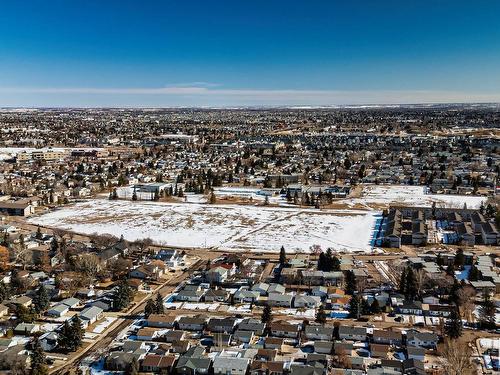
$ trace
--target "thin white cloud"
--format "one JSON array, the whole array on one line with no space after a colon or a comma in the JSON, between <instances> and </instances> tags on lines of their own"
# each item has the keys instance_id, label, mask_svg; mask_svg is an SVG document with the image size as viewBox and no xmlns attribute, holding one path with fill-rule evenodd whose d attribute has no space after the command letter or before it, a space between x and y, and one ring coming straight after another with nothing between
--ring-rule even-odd
<instances>
[{"instance_id":1,"label":"thin white cloud","mask_svg":"<svg viewBox=\"0 0 500 375\"><path fill-rule=\"evenodd\" d=\"M94 88L90 87L70 88L0 88L0 93L7 94L40 94L69 95L73 94L88 95L118 96L122 95L135 96L164 96L172 98L179 97L204 100L211 99L221 103L227 102L253 105L254 104L284 105L289 104L329 105L344 104L395 104L473 102L500 102L500 93L482 93L436 90L316 90L274 89L227 89L217 88L218 85L204 82L193 82L157 88Z\"/></svg>"}]
</instances>

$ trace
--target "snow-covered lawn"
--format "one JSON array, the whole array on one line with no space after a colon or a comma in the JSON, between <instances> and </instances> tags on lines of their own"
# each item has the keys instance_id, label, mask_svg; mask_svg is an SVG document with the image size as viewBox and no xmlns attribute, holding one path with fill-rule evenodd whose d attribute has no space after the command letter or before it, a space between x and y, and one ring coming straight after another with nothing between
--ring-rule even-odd
<instances>
[{"instance_id":1,"label":"snow-covered lawn","mask_svg":"<svg viewBox=\"0 0 500 375\"><path fill-rule=\"evenodd\" d=\"M314 319L316 314L316 310L314 309L307 309L303 311L295 309L283 309L278 311L279 314L288 315L310 319Z\"/></svg>"},{"instance_id":2,"label":"snow-covered lawn","mask_svg":"<svg viewBox=\"0 0 500 375\"><path fill-rule=\"evenodd\" d=\"M397 204L413 206L423 206L430 207L434 201L438 207L443 207L462 208L466 204L468 208L479 208L482 202L486 201L486 197L456 195L426 194L426 187L422 186L376 185L366 185L363 190L362 197L350 199L346 199L342 201L352 207L356 205L361 205L371 207L375 205L382 205Z\"/></svg>"},{"instance_id":3,"label":"snow-covered lawn","mask_svg":"<svg viewBox=\"0 0 500 375\"><path fill-rule=\"evenodd\" d=\"M235 205L220 205L118 201L97 199L81 202L29 220L35 224L66 229L81 233L111 234L118 237L122 235L129 241L150 237L156 244L184 247L215 247L225 250L256 251L278 251L282 245L290 252L299 252L308 251L312 245L319 245L324 249L330 247L340 251L371 251L370 242L375 221L375 213L358 210L324 210Z\"/></svg>"}]
</instances>

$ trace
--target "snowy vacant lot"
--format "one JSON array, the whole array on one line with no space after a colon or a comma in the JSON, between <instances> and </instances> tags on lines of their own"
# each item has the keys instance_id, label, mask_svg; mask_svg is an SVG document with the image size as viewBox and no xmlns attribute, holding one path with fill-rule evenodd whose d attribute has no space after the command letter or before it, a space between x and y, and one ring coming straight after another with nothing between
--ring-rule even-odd
<instances>
[{"instance_id":1,"label":"snowy vacant lot","mask_svg":"<svg viewBox=\"0 0 500 375\"><path fill-rule=\"evenodd\" d=\"M118 237L122 235L128 240L151 238L156 244L184 247L214 248L231 251L278 251L282 245L290 252L308 252L313 245L319 245L323 249L330 247L339 251L370 251L374 226L381 209L393 204L430 207L434 201L438 206L462 208L465 203L468 208L478 208L485 198L469 196L425 194L424 187L412 186L369 185L364 187L361 197L338 200L341 209L331 210L301 209L289 206L284 199L276 198L278 207L266 207L250 205L212 205L200 203L206 199L200 195L190 195L187 203L163 203L147 201L132 202L127 200L111 201L104 199L96 199L78 203L29 220L34 224L65 229L87 234L111 234Z\"/></svg>"},{"instance_id":2,"label":"snowy vacant lot","mask_svg":"<svg viewBox=\"0 0 500 375\"><path fill-rule=\"evenodd\" d=\"M29 220L35 224L66 229L81 233L111 234L118 237L123 234L127 240L150 238L157 244L184 247L214 247L225 250L258 251L278 251L282 245L290 252L308 251L312 245L319 245L324 249L331 247L337 250L352 251L370 251L370 244L376 213L357 210L322 210L275 207L171 203L117 201L97 199L78 203Z\"/></svg>"},{"instance_id":3,"label":"snowy vacant lot","mask_svg":"<svg viewBox=\"0 0 500 375\"><path fill-rule=\"evenodd\" d=\"M387 185L368 185L364 187L361 198L348 199L342 200L351 207L358 205L369 207L376 207L382 205L396 204L412 206L423 206L430 207L434 201L438 207L443 207L462 208L466 204L468 208L479 208L482 201L486 201L486 197L457 195L425 194L425 186L409 186Z\"/></svg>"}]
</instances>

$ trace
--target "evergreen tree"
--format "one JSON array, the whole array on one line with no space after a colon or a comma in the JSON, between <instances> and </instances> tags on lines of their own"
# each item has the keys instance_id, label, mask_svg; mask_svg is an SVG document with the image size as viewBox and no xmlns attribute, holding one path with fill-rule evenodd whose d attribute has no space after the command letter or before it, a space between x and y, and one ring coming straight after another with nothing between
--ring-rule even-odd
<instances>
[{"instance_id":1,"label":"evergreen tree","mask_svg":"<svg viewBox=\"0 0 500 375\"><path fill-rule=\"evenodd\" d=\"M379 314L381 311L381 309L378 301L375 297L370 307L371 313L374 314Z\"/></svg>"},{"instance_id":2,"label":"evergreen tree","mask_svg":"<svg viewBox=\"0 0 500 375\"><path fill-rule=\"evenodd\" d=\"M61 349L68 350L70 350L69 349L71 345L71 337L72 335L71 330L71 326L68 320L66 320L63 325L59 333L58 338L58 345Z\"/></svg>"},{"instance_id":3,"label":"evergreen tree","mask_svg":"<svg viewBox=\"0 0 500 375\"><path fill-rule=\"evenodd\" d=\"M158 314L164 314L164 308L163 299L160 294L159 292L156 296L155 307L155 312Z\"/></svg>"},{"instance_id":4,"label":"evergreen tree","mask_svg":"<svg viewBox=\"0 0 500 375\"><path fill-rule=\"evenodd\" d=\"M53 237L51 243L51 250L52 254L56 254L58 252L59 248L59 244L55 237Z\"/></svg>"},{"instance_id":5,"label":"evergreen tree","mask_svg":"<svg viewBox=\"0 0 500 375\"><path fill-rule=\"evenodd\" d=\"M445 331L448 336L453 339L455 339L459 338L462 334L462 321L460 315L459 308L456 304L452 308L451 312L445 327Z\"/></svg>"},{"instance_id":6,"label":"evergreen tree","mask_svg":"<svg viewBox=\"0 0 500 375\"><path fill-rule=\"evenodd\" d=\"M352 295L353 295L357 288L357 284L355 275L353 271L352 270L348 270L345 275L345 282L346 284L345 289L347 294Z\"/></svg>"},{"instance_id":7,"label":"evergreen tree","mask_svg":"<svg viewBox=\"0 0 500 375\"><path fill-rule=\"evenodd\" d=\"M465 260L464 253L463 249L458 249L455 255L454 260L454 266L458 269L459 269L464 266Z\"/></svg>"},{"instance_id":8,"label":"evergreen tree","mask_svg":"<svg viewBox=\"0 0 500 375\"><path fill-rule=\"evenodd\" d=\"M436 258L436 262L438 266L442 266L444 265L444 261L440 253L439 252Z\"/></svg>"},{"instance_id":9,"label":"evergreen tree","mask_svg":"<svg viewBox=\"0 0 500 375\"><path fill-rule=\"evenodd\" d=\"M406 274L406 292L405 296L408 300L412 301L416 298L417 294L417 283L415 274L412 268L408 266Z\"/></svg>"},{"instance_id":10,"label":"evergreen tree","mask_svg":"<svg viewBox=\"0 0 500 375\"><path fill-rule=\"evenodd\" d=\"M279 262L281 267L284 267L287 261L286 256L286 254L284 246L282 246L280 250L279 258Z\"/></svg>"},{"instance_id":11,"label":"evergreen tree","mask_svg":"<svg viewBox=\"0 0 500 375\"><path fill-rule=\"evenodd\" d=\"M35 237L37 240L41 240L43 237L40 227L37 227L37 229Z\"/></svg>"},{"instance_id":12,"label":"evergreen tree","mask_svg":"<svg viewBox=\"0 0 500 375\"><path fill-rule=\"evenodd\" d=\"M79 348L82 344L84 335L84 330L82 326L82 322L78 316L75 316L72 320L71 328L72 338L72 343L75 348L75 350Z\"/></svg>"},{"instance_id":13,"label":"evergreen tree","mask_svg":"<svg viewBox=\"0 0 500 375\"><path fill-rule=\"evenodd\" d=\"M321 304L318 309L315 319L316 322L322 324L323 326L326 322L327 317L325 311L323 304Z\"/></svg>"},{"instance_id":14,"label":"evergreen tree","mask_svg":"<svg viewBox=\"0 0 500 375\"><path fill-rule=\"evenodd\" d=\"M144 311L144 313L146 318L150 318L148 317L156 312L156 306L153 300L151 299L149 299L146 304Z\"/></svg>"},{"instance_id":15,"label":"evergreen tree","mask_svg":"<svg viewBox=\"0 0 500 375\"><path fill-rule=\"evenodd\" d=\"M32 349L30 355L31 366L30 371L30 375L44 375L48 374L47 362L45 354L38 340L39 339L34 339Z\"/></svg>"},{"instance_id":16,"label":"evergreen tree","mask_svg":"<svg viewBox=\"0 0 500 375\"><path fill-rule=\"evenodd\" d=\"M399 292L404 295L406 295L406 278L407 280L406 267L401 273L400 277L399 286Z\"/></svg>"},{"instance_id":17,"label":"evergreen tree","mask_svg":"<svg viewBox=\"0 0 500 375\"><path fill-rule=\"evenodd\" d=\"M272 318L272 307L271 309L270 305L266 304L264 307L261 318L262 323L267 323L271 322Z\"/></svg>"},{"instance_id":18,"label":"evergreen tree","mask_svg":"<svg viewBox=\"0 0 500 375\"><path fill-rule=\"evenodd\" d=\"M455 265L451 264L447 267L446 272L446 274L450 276L453 276L454 278L454 270L455 272L454 266Z\"/></svg>"},{"instance_id":19,"label":"evergreen tree","mask_svg":"<svg viewBox=\"0 0 500 375\"><path fill-rule=\"evenodd\" d=\"M360 317L361 313L361 301L359 295L353 295L350 300L349 303L349 310L348 308L350 318L357 319Z\"/></svg>"},{"instance_id":20,"label":"evergreen tree","mask_svg":"<svg viewBox=\"0 0 500 375\"><path fill-rule=\"evenodd\" d=\"M113 300L113 305L114 309L118 311L127 308L129 305L133 296L130 288L127 282L124 280L119 284L116 292L115 293Z\"/></svg>"},{"instance_id":21,"label":"evergreen tree","mask_svg":"<svg viewBox=\"0 0 500 375\"><path fill-rule=\"evenodd\" d=\"M69 351L76 351L82 344L84 333L81 322L77 315L71 320L71 324L68 319L65 321L61 330L59 333L58 346L62 349Z\"/></svg>"},{"instance_id":22,"label":"evergreen tree","mask_svg":"<svg viewBox=\"0 0 500 375\"><path fill-rule=\"evenodd\" d=\"M366 299L361 297L361 311L362 315L367 315L371 313L371 307L368 303Z\"/></svg>"},{"instance_id":23,"label":"evergreen tree","mask_svg":"<svg viewBox=\"0 0 500 375\"><path fill-rule=\"evenodd\" d=\"M453 284L450 289L449 294L449 303L456 303L458 306L460 302L459 293L459 292L462 287L460 283L455 279Z\"/></svg>"},{"instance_id":24,"label":"evergreen tree","mask_svg":"<svg viewBox=\"0 0 500 375\"><path fill-rule=\"evenodd\" d=\"M331 261L331 266L332 264L331 270L334 271L340 271L341 262L339 258L335 256L332 256Z\"/></svg>"},{"instance_id":25,"label":"evergreen tree","mask_svg":"<svg viewBox=\"0 0 500 375\"><path fill-rule=\"evenodd\" d=\"M491 329L495 327L496 323L495 315L496 311L496 308L493 302L492 302L488 293L485 293L483 297L483 301L481 306L479 308L479 320L480 324L483 329Z\"/></svg>"},{"instance_id":26,"label":"evergreen tree","mask_svg":"<svg viewBox=\"0 0 500 375\"><path fill-rule=\"evenodd\" d=\"M476 266L477 265L472 265L470 270L468 280L471 281L476 281L480 280L482 276L480 271L479 270Z\"/></svg>"},{"instance_id":27,"label":"evergreen tree","mask_svg":"<svg viewBox=\"0 0 500 375\"><path fill-rule=\"evenodd\" d=\"M50 300L47 292L43 284L41 284L36 293L35 297L33 301L35 309L37 313L40 313L48 309L48 308L50 304Z\"/></svg>"},{"instance_id":28,"label":"evergreen tree","mask_svg":"<svg viewBox=\"0 0 500 375\"><path fill-rule=\"evenodd\" d=\"M321 252L319 255L318 259L318 263L317 267L319 271L326 271L327 267L327 261L325 253Z\"/></svg>"}]
</instances>

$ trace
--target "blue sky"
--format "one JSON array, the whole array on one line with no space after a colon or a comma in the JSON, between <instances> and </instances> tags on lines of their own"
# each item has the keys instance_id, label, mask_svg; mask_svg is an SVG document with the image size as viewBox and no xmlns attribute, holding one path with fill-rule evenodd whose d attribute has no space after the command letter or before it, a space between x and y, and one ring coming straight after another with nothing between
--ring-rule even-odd
<instances>
[{"instance_id":1,"label":"blue sky","mask_svg":"<svg viewBox=\"0 0 500 375\"><path fill-rule=\"evenodd\" d=\"M278 0L226 1L167 1L27 0L3 2L0 14L0 106L224 106L247 105L306 105L437 102L500 102L500 1L442 1L438 0L364 1L282 1Z\"/></svg>"}]
</instances>

